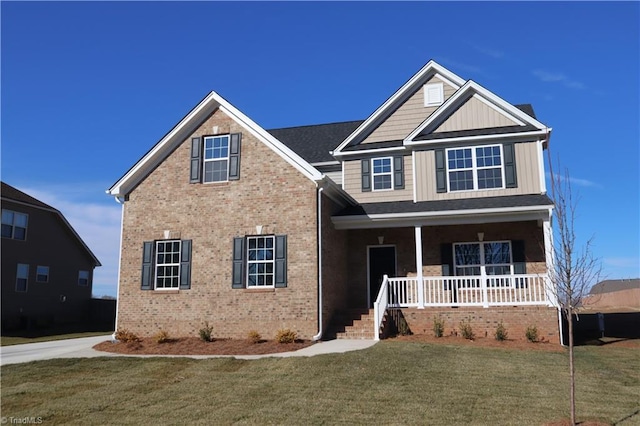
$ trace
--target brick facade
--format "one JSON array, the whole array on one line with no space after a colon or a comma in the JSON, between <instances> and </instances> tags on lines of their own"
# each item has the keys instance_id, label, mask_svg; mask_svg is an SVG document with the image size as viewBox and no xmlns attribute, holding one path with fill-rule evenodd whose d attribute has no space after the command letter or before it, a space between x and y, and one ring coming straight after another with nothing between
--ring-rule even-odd
<instances>
[{"instance_id":1,"label":"brick facade","mask_svg":"<svg viewBox=\"0 0 640 426\"><path fill-rule=\"evenodd\" d=\"M253 329L266 338L273 338L278 329L289 328L297 332L300 337L307 339L317 333L317 270L316 193L315 184L219 109L208 118L130 193L124 206L123 233L117 327L128 329L142 336L150 336L164 329L172 336L197 336L205 321L213 326L213 336L243 338ZM287 288L252 290L231 288L233 238L254 235L258 225L263 227L262 234L287 234ZM171 237L192 241L191 289L170 291L144 291L140 289L143 242L163 239L165 230L170 231ZM240 180L221 183L189 184L190 141L192 136L212 135L215 125L219 134L242 133Z\"/></svg>"},{"instance_id":2,"label":"brick facade","mask_svg":"<svg viewBox=\"0 0 640 426\"><path fill-rule=\"evenodd\" d=\"M519 340L526 340L526 331L528 327L533 326L537 328L539 339L553 343L560 343L558 309L550 307L530 306L521 306L517 307L502 307L480 308L474 307L410 309L405 307L401 311L411 331L416 334L433 334L433 326L434 318L440 318L444 323L444 335L460 334L460 322L469 321L476 337L494 337L497 325L502 322L508 334L508 339Z\"/></svg>"}]
</instances>

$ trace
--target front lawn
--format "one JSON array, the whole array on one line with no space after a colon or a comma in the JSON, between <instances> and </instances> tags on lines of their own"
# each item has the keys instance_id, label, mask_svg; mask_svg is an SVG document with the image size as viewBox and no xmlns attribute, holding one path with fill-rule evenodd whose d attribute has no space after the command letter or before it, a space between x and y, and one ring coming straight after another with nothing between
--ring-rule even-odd
<instances>
[{"instance_id":1,"label":"front lawn","mask_svg":"<svg viewBox=\"0 0 640 426\"><path fill-rule=\"evenodd\" d=\"M568 416L568 382L566 353L533 351L396 341L382 341L368 350L306 358L270 358L250 361L226 358L201 360L181 358L117 358L63 359L2 366L2 416L8 418L41 417L44 424L188 424L424 424L539 425ZM620 422L621 426L640 423L640 360L637 349L606 345L598 347L576 347L577 371L577 410L579 418L611 423Z\"/></svg>"}]
</instances>

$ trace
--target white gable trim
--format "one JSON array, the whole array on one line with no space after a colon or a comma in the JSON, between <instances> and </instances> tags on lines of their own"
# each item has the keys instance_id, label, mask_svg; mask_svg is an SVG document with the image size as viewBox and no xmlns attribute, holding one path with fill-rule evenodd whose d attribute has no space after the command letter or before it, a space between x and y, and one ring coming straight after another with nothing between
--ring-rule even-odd
<instances>
[{"instance_id":1,"label":"white gable trim","mask_svg":"<svg viewBox=\"0 0 640 426\"><path fill-rule=\"evenodd\" d=\"M420 90L425 82L428 76L435 76L454 87L457 91L466 81L435 62L431 60L378 108L349 136L332 152L334 156L344 155L342 151L345 148L362 133L367 130L383 115L393 108L398 108L397 102L406 92Z\"/></svg>"},{"instance_id":2,"label":"white gable trim","mask_svg":"<svg viewBox=\"0 0 640 426\"><path fill-rule=\"evenodd\" d=\"M323 175L306 161L279 141L215 92L212 91L148 152L122 177L110 188L105 192L116 197L124 196L134 188L180 144L188 137L204 119L208 115L218 108L257 138L312 181L320 181Z\"/></svg>"},{"instance_id":3,"label":"white gable trim","mask_svg":"<svg viewBox=\"0 0 640 426\"><path fill-rule=\"evenodd\" d=\"M506 116L519 122L524 126L527 122L540 130L549 130L546 126L540 122L486 89L473 81L469 80L431 115L419 126L404 139L404 143L410 145L420 143L432 143L435 141L413 141L414 138L424 130L430 128L434 129L443 122L449 112L453 113L456 108L461 105L463 99L471 92L475 96L489 105L493 104L494 108ZM435 142L442 142L444 139L439 139Z\"/></svg>"}]
</instances>

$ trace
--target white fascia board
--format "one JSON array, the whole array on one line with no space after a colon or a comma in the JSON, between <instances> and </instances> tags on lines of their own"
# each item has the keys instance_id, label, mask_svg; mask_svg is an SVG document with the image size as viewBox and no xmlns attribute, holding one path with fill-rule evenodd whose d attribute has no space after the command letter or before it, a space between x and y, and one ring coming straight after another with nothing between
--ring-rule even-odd
<instances>
[{"instance_id":1,"label":"white fascia board","mask_svg":"<svg viewBox=\"0 0 640 426\"><path fill-rule=\"evenodd\" d=\"M338 157L347 156L360 155L360 156L364 155L368 156L374 154L389 152L405 151L408 148L404 146L397 147L384 148L364 150L350 151L338 153L334 153L334 156Z\"/></svg>"},{"instance_id":2,"label":"white fascia board","mask_svg":"<svg viewBox=\"0 0 640 426\"><path fill-rule=\"evenodd\" d=\"M457 225L468 224L510 222L534 220L548 220L553 209L548 206L525 206L521 207L490 209L459 210L449 211L408 213L332 217L335 228L340 230L394 227L419 226Z\"/></svg>"},{"instance_id":3,"label":"white fascia board","mask_svg":"<svg viewBox=\"0 0 640 426\"><path fill-rule=\"evenodd\" d=\"M320 181L323 175L307 162L259 126L213 90L143 157L117 182L105 192L116 197L123 196L134 187L152 170L170 154L177 144L181 143L186 135L195 129L206 115L218 108L268 146L295 168L313 181Z\"/></svg>"},{"instance_id":4,"label":"white fascia board","mask_svg":"<svg viewBox=\"0 0 640 426\"><path fill-rule=\"evenodd\" d=\"M523 123L529 123L540 130L551 131L548 127L504 100L475 82L471 80L469 80L420 125L405 138L404 143L409 145L415 137L428 127L439 120L442 116L446 115L448 111L458 107L457 103L468 93L472 92L488 105L494 104L496 110L503 113L508 112L511 118Z\"/></svg>"},{"instance_id":5,"label":"white fascia board","mask_svg":"<svg viewBox=\"0 0 640 426\"><path fill-rule=\"evenodd\" d=\"M405 146L423 146L449 143L470 142L468 143L481 142L487 140L503 139L507 138L513 140L529 139L532 137L540 137L548 134L548 132L544 130L539 130L535 131L498 134L494 134L448 138L435 139L419 141L413 141L405 142Z\"/></svg>"},{"instance_id":6,"label":"white fascia board","mask_svg":"<svg viewBox=\"0 0 640 426\"><path fill-rule=\"evenodd\" d=\"M417 83L430 73L437 74L457 89L464 84L465 80L443 67L431 59L424 67L415 74L399 89L379 107L350 135L334 150L334 155L340 155L342 150L346 147L359 135L392 106L396 103L398 99L408 91L414 89Z\"/></svg>"}]
</instances>

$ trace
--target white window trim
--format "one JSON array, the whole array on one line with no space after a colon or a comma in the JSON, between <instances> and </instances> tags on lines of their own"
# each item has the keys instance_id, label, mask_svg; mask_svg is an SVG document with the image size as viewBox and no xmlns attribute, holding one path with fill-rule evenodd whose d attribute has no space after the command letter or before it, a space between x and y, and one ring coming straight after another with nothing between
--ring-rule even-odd
<instances>
[{"instance_id":1,"label":"white window trim","mask_svg":"<svg viewBox=\"0 0 640 426\"><path fill-rule=\"evenodd\" d=\"M427 107L440 106L444 101L444 85L441 81L436 83L428 83L423 86L424 94L424 106ZM433 99L429 97L429 92L430 94L431 89L438 89L438 94L437 99Z\"/></svg>"},{"instance_id":2,"label":"white window trim","mask_svg":"<svg viewBox=\"0 0 640 426\"><path fill-rule=\"evenodd\" d=\"M49 282L50 270L49 266L39 265L37 265L36 270L36 282L41 283L47 283ZM46 274L40 274L39 272L39 268L46 268ZM39 280L38 277L40 275L46 275L46 279L44 280Z\"/></svg>"},{"instance_id":3,"label":"white window trim","mask_svg":"<svg viewBox=\"0 0 640 426\"><path fill-rule=\"evenodd\" d=\"M181 269L182 251L182 240L159 240L155 242L154 264L153 269L154 274L153 277L154 291L172 291L179 290L180 286ZM179 253L179 259L177 263L158 263L158 248L161 243L174 243L179 242L178 255ZM177 266L178 270L177 274L178 282L177 286L173 287L158 287L158 266L167 267Z\"/></svg>"},{"instance_id":4,"label":"white window trim","mask_svg":"<svg viewBox=\"0 0 640 426\"><path fill-rule=\"evenodd\" d=\"M445 151L446 176L447 186L447 192L466 192L489 191L505 189L505 180L504 159L503 144L491 144L487 145L468 146L448 148ZM500 167L502 179L502 187L486 188L478 189L478 170L496 169ZM500 153L500 166L488 166L478 167L477 162L476 149L479 148L495 147L499 147ZM452 171L466 171L468 170L472 171L474 189L456 190L451 190L449 173ZM448 153L451 151L460 150L462 149L471 149L472 167L470 168L463 168L449 169Z\"/></svg>"},{"instance_id":5,"label":"white window trim","mask_svg":"<svg viewBox=\"0 0 640 426\"><path fill-rule=\"evenodd\" d=\"M202 184L213 184L227 182L229 181L229 170L231 142L230 134L224 134L220 135L212 135L203 137L202 153ZM227 156L213 159L206 159L206 143L207 139L213 139L216 138L227 138ZM208 163L220 162L221 161L227 161L226 174L226 180L210 181L205 181L205 165Z\"/></svg>"},{"instance_id":6,"label":"white window trim","mask_svg":"<svg viewBox=\"0 0 640 426\"><path fill-rule=\"evenodd\" d=\"M276 263L275 265L276 248L275 246L276 242L275 235L254 235L245 237L246 245L246 276L245 289L268 289L275 288L275 273ZM272 240L272 244L273 258L270 260L249 260L249 241L253 239L258 239L260 238L269 238ZM250 273L249 274L250 265L255 264L270 264L274 265L272 267L272 285L250 285L249 281Z\"/></svg>"},{"instance_id":7,"label":"white window trim","mask_svg":"<svg viewBox=\"0 0 640 426\"><path fill-rule=\"evenodd\" d=\"M457 268L474 267L480 267L480 276L495 277L501 277L509 275L514 275L513 246L510 240L498 240L496 241L474 241L453 243L453 271L455 276L457 276ZM511 262L508 264L504 263L496 264L491 264L488 266L509 266L509 274L505 275L486 275L486 266L484 258L484 244L492 244L494 243L507 243L509 246L509 255ZM455 252L456 246L463 245L473 245L471 244L479 245L480 251L480 264L476 265L458 265L456 262L456 257ZM460 277L464 277L461 274Z\"/></svg>"},{"instance_id":8,"label":"white window trim","mask_svg":"<svg viewBox=\"0 0 640 426\"><path fill-rule=\"evenodd\" d=\"M395 186L394 177L394 164L393 157L376 157L371 159L370 167L371 171L371 189L373 192L392 191L394 190L394 184ZM389 174L391 178L391 184L390 188L385 188L375 189L375 176L384 176ZM374 160L389 160L390 164L390 172L378 173L374 172Z\"/></svg>"}]
</instances>

